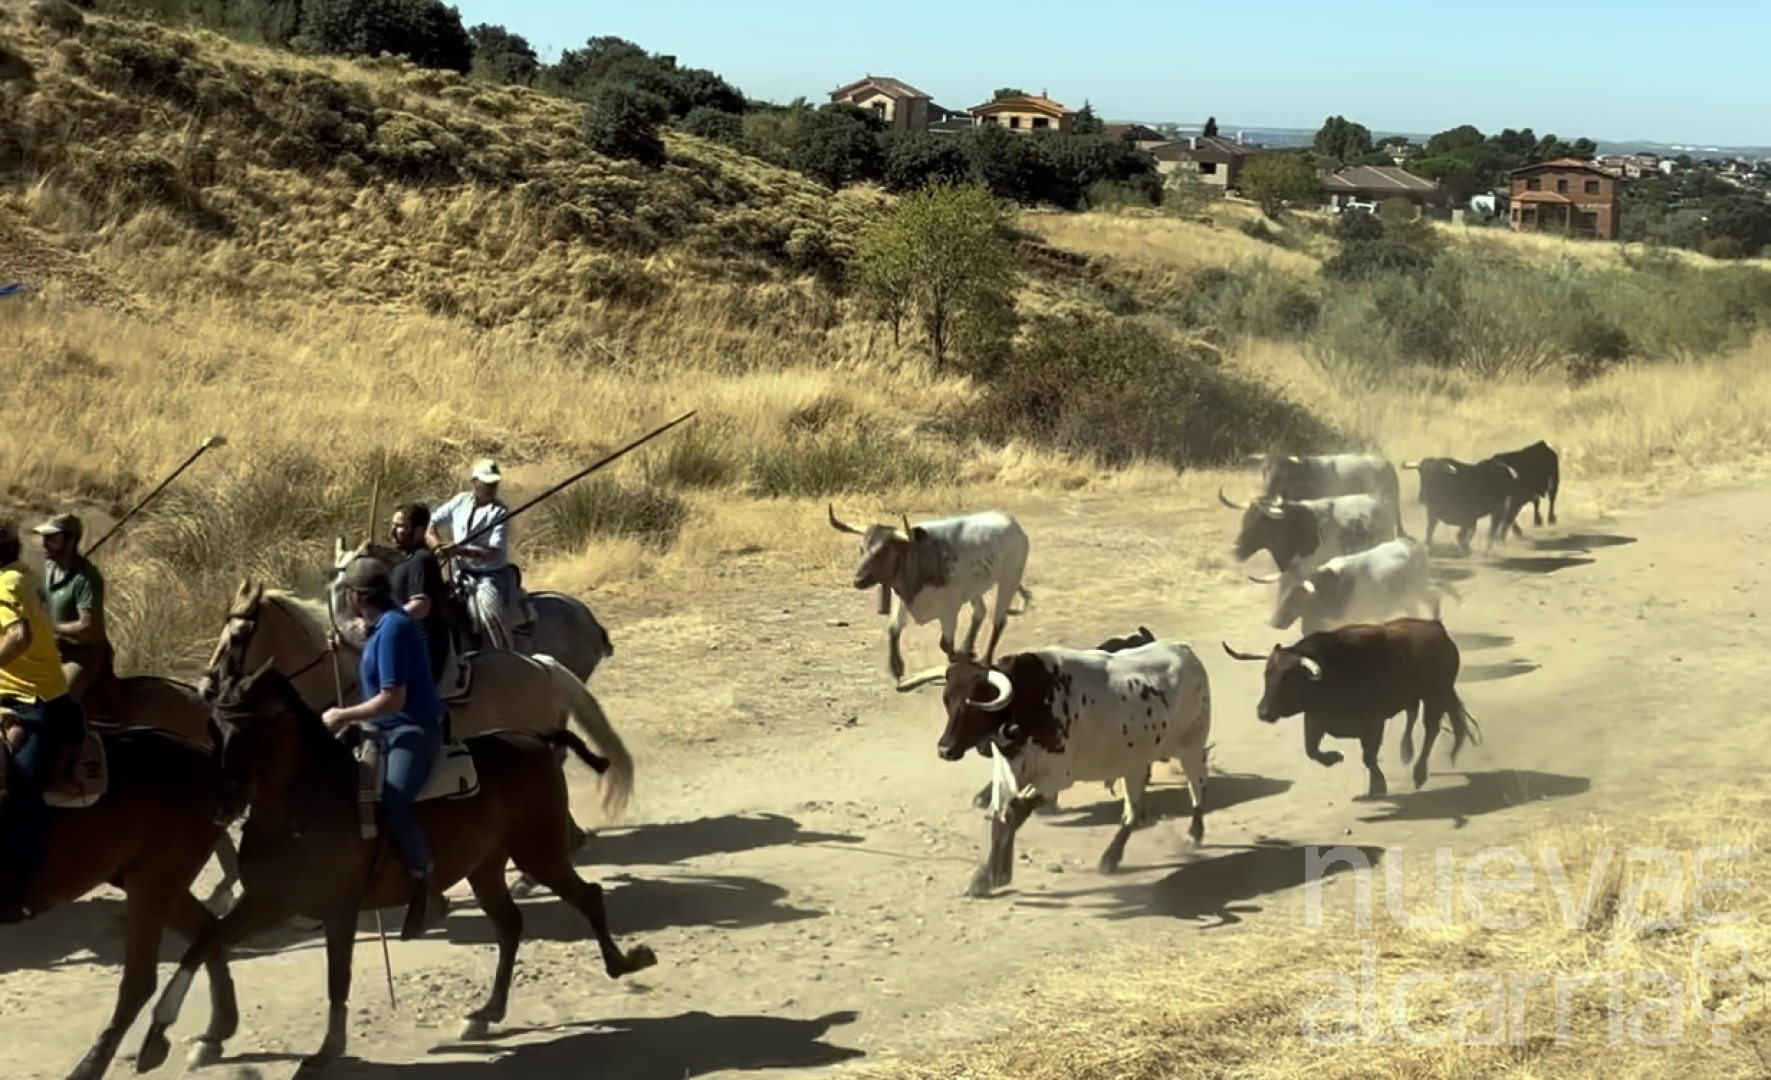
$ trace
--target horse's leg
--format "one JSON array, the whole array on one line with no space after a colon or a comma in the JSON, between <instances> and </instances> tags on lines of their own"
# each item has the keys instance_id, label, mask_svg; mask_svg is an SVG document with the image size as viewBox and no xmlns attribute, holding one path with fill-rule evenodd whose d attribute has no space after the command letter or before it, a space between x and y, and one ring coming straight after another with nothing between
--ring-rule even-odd
<instances>
[{"instance_id":1,"label":"horse's leg","mask_svg":"<svg viewBox=\"0 0 1771 1080\"><path fill-rule=\"evenodd\" d=\"M615 978L653 966L657 957L647 945L636 945L624 956L610 933L600 884L585 881L578 875L569 858L565 832L559 820L567 816L563 811L564 779L556 777L561 797L559 804L562 812L556 816L543 809L538 816L539 828L527 833L517 832L511 836L511 856L517 867L588 917L596 936L609 978Z\"/></svg>"},{"instance_id":2,"label":"horse's leg","mask_svg":"<svg viewBox=\"0 0 1771 1080\"><path fill-rule=\"evenodd\" d=\"M211 953L220 951L276 926L289 917L290 911L281 901L244 891L239 900L223 918L208 925L186 949L174 974L153 1011L151 1024L144 1036L136 1061L136 1073L144 1073L156 1069L166 1061L170 1051L166 1031L176 1022L197 967L208 963Z\"/></svg>"},{"instance_id":3,"label":"horse's leg","mask_svg":"<svg viewBox=\"0 0 1771 1080\"><path fill-rule=\"evenodd\" d=\"M164 872L156 877L143 874L131 875L125 879L126 898L125 905L126 936L123 971L111 1020L70 1076L68 1080L101 1080L115 1056L121 1041L143 1006L153 994L160 943L172 896L178 885L168 883Z\"/></svg>"},{"instance_id":4,"label":"horse's leg","mask_svg":"<svg viewBox=\"0 0 1771 1080\"><path fill-rule=\"evenodd\" d=\"M239 1018L236 992L229 965L229 957L227 948L215 948L210 951L203 961L210 989L211 1015L207 1032L195 1038L187 1063L187 1068L198 1069L219 1060L221 1045L237 1033ZM166 924L189 942L194 942L218 922L218 918L186 891L175 898Z\"/></svg>"},{"instance_id":5,"label":"horse's leg","mask_svg":"<svg viewBox=\"0 0 1771 1080\"><path fill-rule=\"evenodd\" d=\"M358 912L353 908L332 916L325 923L328 991L329 1007L326 1034L321 1046L315 1053L302 1061L300 1071L317 1070L343 1054L348 1042L348 1001L352 978L352 963Z\"/></svg>"},{"instance_id":6,"label":"horse's leg","mask_svg":"<svg viewBox=\"0 0 1771 1080\"><path fill-rule=\"evenodd\" d=\"M459 1035L460 1040L475 1040L487 1038L489 1024L502 1022L506 1016L510 986L514 971L515 958L523 927L522 915L504 882L505 855L489 860L467 878L482 911L493 926L498 953L492 990L486 1002L467 1016Z\"/></svg>"},{"instance_id":7,"label":"horse's leg","mask_svg":"<svg viewBox=\"0 0 1771 1080\"><path fill-rule=\"evenodd\" d=\"M240 877L238 852L229 834L224 830L219 837L213 851L215 857L223 872L223 877L211 890L203 904L217 914L225 914L224 904L230 897L233 887L239 883Z\"/></svg>"}]
</instances>

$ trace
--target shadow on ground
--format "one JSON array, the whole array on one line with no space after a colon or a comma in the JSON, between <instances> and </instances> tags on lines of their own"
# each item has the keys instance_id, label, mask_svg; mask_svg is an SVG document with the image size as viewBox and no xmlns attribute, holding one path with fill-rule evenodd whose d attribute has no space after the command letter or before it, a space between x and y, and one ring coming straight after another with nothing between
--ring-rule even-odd
<instances>
[{"instance_id":1,"label":"shadow on ground","mask_svg":"<svg viewBox=\"0 0 1771 1080\"><path fill-rule=\"evenodd\" d=\"M1467 664L1462 666L1457 680L1460 684L1476 682L1494 681L1517 677L1538 670L1541 665L1525 660L1514 659L1508 661L1484 664Z\"/></svg>"},{"instance_id":2,"label":"shadow on ground","mask_svg":"<svg viewBox=\"0 0 1771 1080\"><path fill-rule=\"evenodd\" d=\"M1618 535L1600 534L1576 534L1568 536L1535 538L1530 542L1533 549L1540 551L1590 551L1595 549L1626 545L1637 542L1636 538Z\"/></svg>"},{"instance_id":3,"label":"shadow on ground","mask_svg":"<svg viewBox=\"0 0 1771 1080\"><path fill-rule=\"evenodd\" d=\"M1204 800L1206 817L1240 804L1286 793L1293 785L1293 780L1247 774L1208 775ZM1065 794L1072 797L1073 805L1062 805L1054 816L1044 819L1051 826L1092 828L1119 824L1124 805L1118 796L1109 797L1101 786L1087 785L1091 792L1099 792L1101 798L1091 803L1076 794L1075 787ZM1148 811L1156 819L1185 817L1191 814L1192 800L1184 781L1177 777L1174 781L1147 790L1145 800Z\"/></svg>"},{"instance_id":4,"label":"shadow on ground","mask_svg":"<svg viewBox=\"0 0 1771 1080\"><path fill-rule=\"evenodd\" d=\"M831 843L856 844L864 842L860 836L808 831L795 820L780 814L764 813L703 818L694 821L643 825L617 831L598 829L584 850L578 853L580 865L664 865L680 863L708 855L740 853L773 846Z\"/></svg>"},{"instance_id":5,"label":"shadow on ground","mask_svg":"<svg viewBox=\"0 0 1771 1080\"><path fill-rule=\"evenodd\" d=\"M1503 769L1468 773L1442 773L1429 777L1429 782L1440 777L1462 776L1465 783L1411 792L1393 792L1380 801L1394 806L1390 811L1359 819L1365 823L1408 821L1451 820L1456 828L1464 827L1470 818L1549 798L1566 798L1586 793L1592 784L1589 778L1525 770Z\"/></svg>"},{"instance_id":6,"label":"shadow on ground","mask_svg":"<svg viewBox=\"0 0 1771 1080\"><path fill-rule=\"evenodd\" d=\"M787 889L751 877L720 875L677 875L658 879L617 875L602 879L612 927L619 937L692 926L732 930L821 918L825 912L798 908L786 903ZM580 941L592 938L589 921L573 907L545 892L538 899L521 901L524 940ZM461 905L443 924L450 942L487 945L495 941L492 924L477 909Z\"/></svg>"},{"instance_id":7,"label":"shadow on ground","mask_svg":"<svg viewBox=\"0 0 1771 1080\"><path fill-rule=\"evenodd\" d=\"M1495 569L1522 574L1545 575L1578 566L1592 565L1596 560L1590 557L1570 556L1512 556L1495 558L1491 564Z\"/></svg>"},{"instance_id":8,"label":"shadow on ground","mask_svg":"<svg viewBox=\"0 0 1771 1080\"><path fill-rule=\"evenodd\" d=\"M848 1010L810 1019L754 1015L722 1016L696 1011L669 1017L618 1019L535 1030L494 1031L492 1040L471 1043L448 1043L430 1051L439 1059L404 1063L387 1063L342 1059L326 1070L326 1076L362 1080L682 1080L728 1071L746 1073L765 1070L826 1068L864 1056L864 1051L823 1042L832 1027L853 1023L859 1014ZM555 1037L534 1041L514 1041L532 1035Z\"/></svg>"},{"instance_id":9,"label":"shadow on ground","mask_svg":"<svg viewBox=\"0 0 1771 1080\"><path fill-rule=\"evenodd\" d=\"M1309 880L1330 878L1351 868L1343 861L1329 861L1332 852L1361 854L1372 868L1379 865L1385 850L1373 846L1335 848L1264 839L1252 845L1231 847L1206 844L1195 856L1155 883L1118 885L1072 891L1043 893L1037 898L1016 900L1024 906L1047 908L1088 908L1111 920L1155 916L1203 922L1210 928L1242 922L1243 917L1264 910L1255 900L1303 885ZM1146 869L1125 865L1122 874ZM1227 851L1231 854L1212 856L1211 851Z\"/></svg>"}]
</instances>

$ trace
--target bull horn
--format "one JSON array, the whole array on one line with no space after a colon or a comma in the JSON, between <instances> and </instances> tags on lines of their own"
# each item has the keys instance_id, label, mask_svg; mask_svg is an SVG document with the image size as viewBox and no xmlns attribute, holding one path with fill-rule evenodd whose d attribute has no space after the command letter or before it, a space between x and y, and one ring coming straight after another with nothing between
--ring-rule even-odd
<instances>
[{"instance_id":1,"label":"bull horn","mask_svg":"<svg viewBox=\"0 0 1771 1080\"><path fill-rule=\"evenodd\" d=\"M334 553L334 561L336 565L342 562L345 551L345 541L343 536L335 536Z\"/></svg>"},{"instance_id":2,"label":"bull horn","mask_svg":"<svg viewBox=\"0 0 1771 1080\"><path fill-rule=\"evenodd\" d=\"M986 703L973 700L967 703L980 710L987 712L1000 712L1012 702L1014 691L1013 685L1005 673L994 668L986 670L986 680L997 692L997 697Z\"/></svg>"},{"instance_id":3,"label":"bull horn","mask_svg":"<svg viewBox=\"0 0 1771 1080\"><path fill-rule=\"evenodd\" d=\"M1317 587L1314 580L1305 580L1301 585L1302 589L1307 592L1313 594L1317 593Z\"/></svg>"},{"instance_id":4,"label":"bull horn","mask_svg":"<svg viewBox=\"0 0 1771 1080\"><path fill-rule=\"evenodd\" d=\"M1241 661L1259 661L1265 658L1259 655L1239 652L1231 647L1225 642L1221 641L1221 645L1227 654L1234 659Z\"/></svg>"},{"instance_id":5,"label":"bull horn","mask_svg":"<svg viewBox=\"0 0 1771 1080\"><path fill-rule=\"evenodd\" d=\"M1285 459L1289 462L1295 464L1301 464L1301 460L1300 455L1290 455Z\"/></svg>"},{"instance_id":6,"label":"bull horn","mask_svg":"<svg viewBox=\"0 0 1771 1080\"><path fill-rule=\"evenodd\" d=\"M1246 511L1252 503L1241 505L1235 503L1228 499L1220 485L1218 496L1223 505L1237 511Z\"/></svg>"},{"instance_id":7,"label":"bull horn","mask_svg":"<svg viewBox=\"0 0 1771 1080\"><path fill-rule=\"evenodd\" d=\"M1247 575L1249 581L1256 584L1263 585L1274 584L1281 580L1282 573L1277 573L1269 577L1261 578L1251 575Z\"/></svg>"},{"instance_id":8,"label":"bull horn","mask_svg":"<svg viewBox=\"0 0 1771 1080\"><path fill-rule=\"evenodd\" d=\"M936 667L920 673L898 683L895 689L901 693L911 691L932 683L944 682L946 674L946 667Z\"/></svg>"},{"instance_id":9,"label":"bull horn","mask_svg":"<svg viewBox=\"0 0 1771 1080\"><path fill-rule=\"evenodd\" d=\"M904 534L907 539L912 535L912 527L908 519L907 514L901 513L901 518Z\"/></svg>"},{"instance_id":10,"label":"bull horn","mask_svg":"<svg viewBox=\"0 0 1771 1080\"><path fill-rule=\"evenodd\" d=\"M1245 462L1249 464L1264 464L1269 455L1263 453L1247 455Z\"/></svg>"},{"instance_id":11,"label":"bull horn","mask_svg":"<svg viewBox=\"0 0 1771 1080\"><path fill-rule=\"evenodd\" d=\"M1309 657L1301 657L1300 660L1301 665L1310 678L1314 681L1319 681L1322 677L1322 668L1319 662Z\"/></svg>"},{"instance_id":12,"label":"bull horn","mask_svg":"<svg viewBox=\"0 0 1771 1080\"><path fill-rule=\"evenodd\" d=\"M1401 464L1400 468L1404 470L1418 470L1419 466L1419 461L1405 461Z\"/></svg>"},{"instance_id":13,"label":"bull horn","mask_svg":"<svg viewBox=\"0 0 1771 1080\"><path fill-rule=\"evenodd\" d=\"M1285 517L1284 500L1282 495L1268 499L1258 501L1258 503L1264 515L1271 519L1281 520Z\"/></svg>"},{"instance_id":14,"label":"bull horn","mask_svg":"<svg viewBox=\"0 0 1771 1080\"><path fill-rule=\"evenodd\" d=\"M828 504L828 515L830 524L838 531L857 535L861 534L862 530L842 522L835 516L833 504Z\"/></svg>"}]
</instances>

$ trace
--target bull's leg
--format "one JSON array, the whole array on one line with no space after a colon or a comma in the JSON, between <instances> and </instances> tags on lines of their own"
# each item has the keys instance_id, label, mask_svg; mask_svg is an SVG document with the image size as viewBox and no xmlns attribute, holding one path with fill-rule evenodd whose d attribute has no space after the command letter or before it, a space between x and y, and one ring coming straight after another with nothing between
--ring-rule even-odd
<instances>
[{"instance_id":1,"label":"bull's leg","mask_svg":"<svg viewBox=\"0 0 1771 1080\"><path fill-rule=\"evenodd\" d=\"M887 633L888 655L888 667L894 678L901 681L906 670L901 651L901 639L906 619L907 608L901 604L897 614L888 626Z\"/></svg>"},{"instance_id":2,"label":"bull's leg","mask_svg":"<svg viewBox=\"0 0 1771 1080\"><path fill-rule=\"evenodd\" d=\"M1428 777L1428 761L1440 729L1441 722L1445 715L1445 710L1442 704L1430 700L1424 702L1423 719L1423 736L1421 753L1414 763L1413 778L1416 790L1422 788Z\"/></svg>"},{"instance_id":3,"label":"bull's leg","mask_svg":"<svg viewBox=\"0 0 1771 1080\"><path fill-rule=\"evenodd\" d=\"M1378 762L1384 730L1385 720L1378 720L1369 725L1361 737L1362 754L1363 762L1368 769L1369 783L1367 799L1381 799L1387 795L1387 784Z\"/></svg>"},{"instance_id":4,"label":"bull's leg","mask_svg":"<svg viewBox=\"0 0 1771 1080\"><path fill-rule=\"evenodd\" d=\"M1557 524L1556 503L1559 487L1559 478L1553 476L1547 490L1548 510L1548 521L1551 526Z\"/></svg>"},{"instance_id":5,"label":"bull's leg","mask_svg":"<svg viewBox=\"0 0 1771 1080\"><path fill-rule=\"evenodd\" d=\"M1423 547L1430 552L1432 548L1432 536L1439 523L1433 514L1429 511L1427 515L1427 524L1423 541Z\"/></svg>"},{"instance_id":6,"label":"bull's leg","mask_svg":"<svg viewBox=\"0 0 1771 1080\"><path fill-rule=\"evenodd\" d=\"M1419 715L1420 705L1417 701L1409 704L1405 712L1405 725L1400 746L1401 761L1407 765L1414 757L1413 730Z\"/></svg>"},{"instance_id":7,"label":"bull's leg","mask_svg":"<svg viewBox=\"0 0 1771 1080\"><path fill-rule=\"evenodd\" d=\"M1100 858L1098 868L1100 873L1109 875L1117 872L1129 837L1134 830L1145 823L1144 794L1149 782L1150 768L1147 763L1141 770L1127 773L1124 777L1123 809L1121 825Z\"/></svg>"},{"instance_id":8,"label":"bull's leg","mask_svg":"<svg viewBox=\"0 0 1771 1080\"><path fill-rule=\"evenodd\" d=\"M948 663L953 663L960 658L955 651L959 614L957 609L942 614L939 621L940 629L939 645Z\"/></svg>"},{"instance_id":9,"label":"bull's leg","mask_svg":"<svg viewBox=\"0 0 1771 1080\"><path fill-rule=\"evenodd\" d=\"M968 896L977 898L986 896L991 890L1008 885L1012 880L1015 835L1030 813L1043 799L1038 793L1027 796L1018 795L1010 800L1002 815L991 819L991 834L985 862L977 869L967 891Z\"/></svg>"},{"instance_id":10,"label":"bull's leg","mask_svg":"<svg viewBox=\"0 0 1771 1080\"><path fill-rule=\"evenodd\" d=\"M1192 811L1189 835L1193 847L1197 848L1202 843L1204 832L1204 804L1207 785L1207 731L1203 727L1196 729L1193 739L1182 747L1178 757L1187 782L1192 804Z\"/></svg>"},{"instance_id":11,"label":"bull's leg","mask_svg":"<svg viewBox=\"0 0 1771 1080\"><path fill-rule=\"evenodd\" d=\"M1307 757L1326 767L1331 767L1340 763L1345 757L1338 751L1322 751L1321 743L1326 733L1324 727L1320 721L1307 712L1304 717L1304 744Z\"/></svg>"},{"instance_id":12,"label":"bull's leg","mask_svg":"<svg viewBox=\"0 0 1771 1080\"><path fill-rule=\"evenodd\" d=\"M986 606L981 595L972 599L970 603L970 612L971 616L965 641L965 656L975 658L977 639L986 615ZM991 645L994 646L994 634Z\"/></svg>"}]
</instances>

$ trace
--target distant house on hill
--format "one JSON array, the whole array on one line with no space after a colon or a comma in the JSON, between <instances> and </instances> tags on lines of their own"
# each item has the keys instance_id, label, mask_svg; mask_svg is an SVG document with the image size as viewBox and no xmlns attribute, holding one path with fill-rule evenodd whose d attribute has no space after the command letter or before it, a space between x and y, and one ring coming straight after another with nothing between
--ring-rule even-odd
<instances>
[{"instance_id":1,"label":"distant house on hill","mask_svg":"<svg viewBox=\"0 0 1771 1080\"><path fill-rule=\"evenodd\" d=\"M1513 231L1555 230L1602 240L1616 240L1619 228L1619 192L1621 176L1590 161L1566 158L1526 166L1512 172L1510 223Z\"/></svg>"},{"instance_id":2,"label":"distant house on hill","mask_svg":"<svg viewBox=\"0 0 1771 1080\"><path fill-rule=\"evenodd\" d=\"M1437 181L1416 175L1398 167L1384 166L1346 166L1324 177L1324 186L1329 205L1337 210L1353 206L1377 205L1391 199L1403 199L1423 210L1444 208L1449 200L1449 192Z\"/></svg>"},{"instance_id":3,"label":"distant house on hill","mask_svg":"<svg viewBox=\"0 0 1771 1080\"><path fill-rule=\"evenodd\" d=\"M1140 149L1148 150L1164 144L1169 141L1159 132L1142 124L1130 123L1107 123L1102 125L1102 134L1112 137L1117 137L1131 142Z\"/></svg>"},{"instance_id":4,"label":"distant house on hill","mask_svg":"<svg viewBox=\"0 0 1771 1080\"><path fill-rule=\"evenodd\" d=\"M1016 132L1029 133L1048 130L1067 131L1073 127L1075 112L1046 96L1022 94L1005 96L973 107L969 110L974 126L1000 126Z\"/></svg>"},{"instance_id":5,"label":"distant house on hill","mask_svg":"<svg viewBox=\"0 0 1771 1080\"><path fill-rule=\"evenodd\" d=\"M1197 136L1158 144L1148 149L1157 162L1159 171L1165 175L1189 174L1205 184L1227 191L1237 187L1241 169L1247 160L1262 150L1260 145L1216 136Z\"/></svg>"},{"instance_id":6,"label":"distant house on hill","mask_svg":"<svg viewBox=\"0 0 1771 1080\"><path fill-rule=\"evenodd\" d=\"M931 122L932 98L924 92L898 79L870 75L862 79L830 92L830 102L848 104L874 112L890 130L903 131L927 130Z\"/></svg>"}]
</instances>

